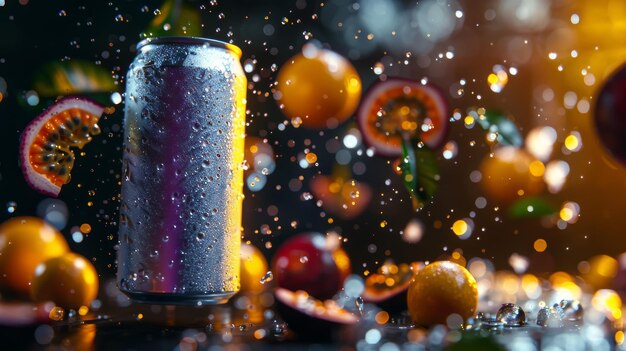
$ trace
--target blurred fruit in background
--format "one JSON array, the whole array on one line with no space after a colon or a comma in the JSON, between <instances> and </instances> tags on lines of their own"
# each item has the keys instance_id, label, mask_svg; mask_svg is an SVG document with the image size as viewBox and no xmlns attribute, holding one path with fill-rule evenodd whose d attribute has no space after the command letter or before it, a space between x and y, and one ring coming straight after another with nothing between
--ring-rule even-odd
<instances>
[{"instance_id":1,"label":"blurred fruit in background","mask_svg":"<svg viewBox=\"0 0 626 351\"><path fill-rule=\"evenodd\" d=\"M358 182L353 179L345 179L340 176L334 176L316 175L310 182L311 191L315 198L322 201L322 208L330 214L346 220L352 219L360 215L366 209L370 202L372 196L372 192L370 188L366 183Z\"/></svg>"},{"instance_id":2,"label":"blurred fruit in background","mask_svg":"<svg viewBox=\"0 0 626 351\"><path fill-rule=\"evenodd\" d=\"M599 138L600 143L606 148L613 157L626 166L626 66L622 66L608 78L598 95L594 117L595 125Z\"/></svg>"},{"instance_id":3,"label":"blurred fruit in background","mask_svg":"<svg viewBox=\"0 0 626 351\"><path fill-rule=\"evenodd\" d=\"M481 163L480 170L482 174L481 185L488 198L498 204L509 204L522 197L534 196L542 192L544 188L543 176L545 167L541 161L535 160L529 153L524 150L510 146L505 146L496 149L492 156L487 155Z\"/></svg>"},{"instance_id":4,"label":"blurred fruit in background","mask_svg":"<svg viewBox=\"0 0 626 351\"><path fill-rule=\"evenodd\" d=\"M99 284L96 270L92 264L84 257L74 253L67 253L65 255L48 259L40 263L35 269L31 289L31 296L35 302L53 301L59 307L78 310L82 306L89 306L93 300L97 297Z\"/></svg>"},{"instance_id":5,"label":"blurred fruit in background","mask_svg":"<svg viewBox=\"0 0 626 351\"><path fill-rule=\"evenodd\" d=\"M302 53L296 55L287 61L281 68L277 78L277 86L274 96L286 116L290 118L292 125L315 129L334 128L349 118L357 108L361 94L361 80L356 70L349 61L335 52L325 49L319 48L312 44L306 44L302 49Z\"/></svg>"},{"instance_id":6,"label":"blurred fruit in background","mask_svg":"<svg viewBox=\"0 0 626 351\"><path fill-rule=\"evenodd\" d=\"M253 293L258 293L264 290L265 285L261 283L261 280L268 271L268 264L262 252L253 245L244 243L242 243L240 253L241 258L240 269L240 292Z\"/></svg>"},{"instance_id":7,"label":"blurred fruit in background","mask_svg":"<svg viewBox=\"0 0 626 351\"><path fill-rule=\"evenodd\" d=\"M340 246L341 242L338 238L332 235L328 236L314 232L299 234L289 239L282 244L272 259L272 270L278 286L293 291L302 290L314 297L320 299L329 299L340 290L346 277L351 273L350 261L346 253Z\"/></svg>"},{"instance_id":8,"label":"blurred fruit in background","mask_svg":"<svg viewBox=\"0 0 626 351\"><path fill-rule=\"evenodd\" d=\"M14 217L0 224L0 290L26 296L30 293L31 280L36 266L46 259L53 258L66 254L69 250L68 244L62 234L56 229L38 217Z\"/></svg>"}]
</instances>

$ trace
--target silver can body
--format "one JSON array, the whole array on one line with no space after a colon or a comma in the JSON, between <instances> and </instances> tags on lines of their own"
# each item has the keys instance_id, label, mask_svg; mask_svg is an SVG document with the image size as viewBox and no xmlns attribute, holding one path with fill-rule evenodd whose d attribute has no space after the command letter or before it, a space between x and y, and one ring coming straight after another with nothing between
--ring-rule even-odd
<instances>
[{"instance_id":1,"label":"silver can body","mask_svg":"<svg viewBox=\"0 0 626 351\"><path fill-rule=\"evenodd\" d=\"M123 166L121 194L117 280L119 288L134 300L142 302L172 304L200 304L224 303L239 290L240 247L243 188L243 161L245 126L246 79L239 61L241 54L238 48L229 44L202 38L172 38L146 40L138 45L138 53L127 74L125 104Z\"/></svg>"}]
</instances>

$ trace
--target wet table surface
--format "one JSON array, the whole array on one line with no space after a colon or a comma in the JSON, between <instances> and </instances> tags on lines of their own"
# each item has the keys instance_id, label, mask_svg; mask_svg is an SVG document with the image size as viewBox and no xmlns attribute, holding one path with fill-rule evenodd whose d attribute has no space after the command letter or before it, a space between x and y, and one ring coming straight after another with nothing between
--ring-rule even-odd
<instances>
[{"instance_id":1,"label":"wet table surface","mask_svg":"<svg viewBox=\"0 0 626 351\"><path fill-rule=\"evenodd\" d=\"M432 350L542 350L554 346L556 350L578 351L597 350L621 350L614 342L613 332L608 325L596 325L589 329L580 324L557 328L540 328L534 320L529 320L522 327L510 328L482 323L482 328L488 327L486 333L451 331L442 326L426 329L415 328L400 319L395 323L379 325L364 318L355 326L338 328L333 335L309 337L293 333L274 311L273 301L269 295L239 297L225 305L203 306L169 306L132 303L120 295L119 301L114 298L82 316L72 311L66 312L60 320L51 320L50 305L35 305L27 303L0 303L0 350L212 350L379 350L384 344L392 345L386 349L419 351ZM445 344L458 346L455 348L444 348Z\"/></svg>"}]
</instances>

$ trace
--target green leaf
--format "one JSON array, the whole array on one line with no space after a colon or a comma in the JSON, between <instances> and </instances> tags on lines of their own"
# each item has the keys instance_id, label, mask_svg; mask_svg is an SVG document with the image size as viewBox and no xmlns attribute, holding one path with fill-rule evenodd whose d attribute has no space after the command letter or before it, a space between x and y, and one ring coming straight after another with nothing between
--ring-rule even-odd
<instances>
[{"instance_id":1,"label":"green leaf","mask_svg":"<svg viewBox=\"0 0 626 351\"><path fill-rule=\"evenodd\" d=\"M486 335L475 332L462 332L461 339L445 347L442 351L505 351L508 350L491 335Z\"/></svg>"},{"instance_id":2,"label":"green leaf","mask_svg":"<svg viewBox=\"0 0 626 351\"><path fill-rule=\"evenodd\" d=\"M497 138L496 139L499 143L516 147L521 147L523 143L523 139L519 130L513 121L503 113L493 110L487 110L484 115L480 115L477 119L478 124L485 130L489 132L493 132L497 134Z\"/></svg>"},{"instance_id":3,"label":"green leaf","mask_svg":"<svg viewBox=\"0 0 626 351\"><path fill-rule=\"evenodd\" d=\"M423 143L417 138L413 139L404 139L402 145L402 159L400 164L402 172L401 176L404 184L411 195L415 209L421 208L424 204L432 199L437 190L438 186L439 172L437 162L433 152Z\"/></svg>"},{"instance_id":4,"label":"green leaf","mask_svg":"<svg viewBox=\"0 0 626 351\"><path fill-rule=\"evenodd\" d=\"M557 212L557 208L553 205L549 203L541 198L535 197L531 197L527 198L522 198L518 200L511 205L508 210L509 217L514 218L533 218L547 216L552 215Z\"/></svg>"},{"instance_id":5,"label":"green leaf","mask_svg":"<svg viewBox=\"0 0 626 351\"><path fill-rule=\"evenodd\" d=\"M159 10L160 13L151 21L148 27L140 36L142 38L168 36L202 36L201 17L198 10L181 0L165 0Z\"/></svg>"},{"instance_id":6,"label":"green leaf","mask_svg":"<svg viewBox=\"0 0 626 351\"><path fill-rule=\"evenodd\" d=\"M117 86L109 70L102 66L89 61L76 59L60 62L54 61L44 65L35 73L35 78L33 84L33 88L41 98L50 97L56 97L64 95L81 95L89 93L109 93L117 90Z\"/></svg>"}]
</instances>

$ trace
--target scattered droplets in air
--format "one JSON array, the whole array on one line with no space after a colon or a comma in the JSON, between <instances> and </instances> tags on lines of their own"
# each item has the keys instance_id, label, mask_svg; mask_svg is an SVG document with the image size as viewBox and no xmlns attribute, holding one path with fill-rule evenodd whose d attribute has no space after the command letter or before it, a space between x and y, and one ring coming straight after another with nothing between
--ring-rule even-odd
<instances>
[{"instance_id":1,"label":"scattered droplets in air","mask_svg":"<svg viewBox=\"0 0 626 351\"><path fill-rule=\"evenodd\" d=\"M124 18L122 14L117 14L115 17L115 21L118 22L124 22Z\"/></svg>"},{"instance_id":2,"label":"scattered droplets in air","mask_svg":"<svg viewBox=\"0 0 626 351\"><path fill-rule=\"evenodd\" d=\"M504 88L508 82L508 75L505 67L501 65L494 65L492 71L493 72L488 75L487 80L491 90L496 93L500 93Z\"/></svg>"},{"instance_id":3,"label":"scattered droplets in air","mask_svg":"<svg viewBox=\"0 0 626 351\"><path fill-rule=\"evenodd\" d=\"M451 140L444 145L442 153L444 159L448 160L453 159L457 156L458 152L458 146L456 142Z\"/></svg>"},{"instance_id":4,"label":"scattered droplets in air","mask_svg":"<svg viewBox=\"0 0 626 351\"><path fill-rule=\"evenodd\" d=\"M66 17L67 16L67 12L64 10L59 10L58 12L58 16L62 17Z\"/></svg>"},{"instance_id":5,"label":"scattered droplets in air","mask_svg":"<svg viewBox=\"0 0 626 351\"><path fill-rule=\"evenodd\" d=\"M374 64L373 68L372 68L374 73L377 75L381 75L384 71L384 65L380 62L378 62Z\"/></svg>"},{"instance_id":6,"label":"scattered droplets in air","mask_svg":"<svg viewBox=\"0 0 626 351\"><path fill-rule=\"evenodd\" d=\"M7 201L6 208L8 213L11 214L15 212L17 208L17 203L14 201L9 201L8 203Z\"/></svg>"},{"instance_id":7,"label":"scattered droplets in air","mask_svg":"<svg viewBox=\"0 0 626 351\"><path fill-rule=\"evenodd\" d=\"M267 271L263 277L261 278L259 282L262 284L265 284L271 282L274 278L272 271Z\"/></svg>"}]
</instances>

